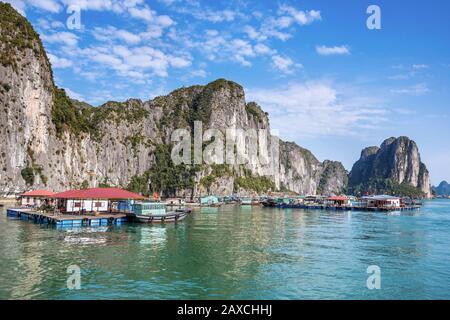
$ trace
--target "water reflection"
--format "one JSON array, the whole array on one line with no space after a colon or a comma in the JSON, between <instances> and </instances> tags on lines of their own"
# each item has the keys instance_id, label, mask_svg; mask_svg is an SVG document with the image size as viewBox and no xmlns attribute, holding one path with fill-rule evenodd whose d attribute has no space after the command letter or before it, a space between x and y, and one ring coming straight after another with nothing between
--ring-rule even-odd
<instances>
[{"instance_id":1,"label":"water reflection","mask_svg":"<svg viewBox=\"0 0 450 320\"><path fill-rule=\"evenodd\" d=\"M429 202L419 213L395 215L365 212L336 212L230 206L215 208L197 208L194 213L178 224L153 225L128 224L118 227L85 228L62 230L7 218L2 213L0 218L0 298L134 298L141 299L182 298L187 299L218 298L252 299L307 298L450 298L450 260L448 231L450 227L450 202ZM65 289L66 269L73 263L82 268L83 290L75 292ZM378 264L382 270L383 291L369 291L365 287L367 265Z\"/></svg>"}]
</instances>

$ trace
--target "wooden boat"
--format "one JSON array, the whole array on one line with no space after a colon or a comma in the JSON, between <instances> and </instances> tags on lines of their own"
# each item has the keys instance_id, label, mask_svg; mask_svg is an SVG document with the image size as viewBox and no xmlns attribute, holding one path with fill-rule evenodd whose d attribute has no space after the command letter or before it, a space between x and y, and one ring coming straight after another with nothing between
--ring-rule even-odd
<instances>
[{"instance_id":1,"label":"wooden boat","mask_svg":"<svg viewBox=\"0 0 450 320\"><path fill-rule=\"evenodd\" d=\"M190 209L177 209L177 210L169 212L165 214L155 214L147 215L131 213L128 213L127 216L132 222L145 223L170 223L174 222L175 223L183 220L186 216L193 211Z\"/></svg>"}]
</instances>

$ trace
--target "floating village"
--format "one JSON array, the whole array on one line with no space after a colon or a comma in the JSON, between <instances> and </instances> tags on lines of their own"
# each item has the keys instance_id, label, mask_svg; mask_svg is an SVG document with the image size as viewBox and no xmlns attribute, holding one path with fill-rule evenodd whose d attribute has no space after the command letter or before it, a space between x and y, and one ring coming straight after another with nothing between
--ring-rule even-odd
<instances>
[{"instance_id":1,"label":"floating village","mask_svg":"<svg viewBox=\"0 0 450 320\"><path fill-rule=\"evenodd\" d=\"M224 205L259 206L266 208L316 210L369 211L389 212L411 210L419 210L423 204L418 200L388 195L368 195L357 198L353 196L321 196L317 195L297 196L279 196L241 197L234 195L223 197L212 195L204 196L192 201L182 198L172 198L160 199L156 192L151 199L129 191L117 188L90 188L92 189L73 190L57 193L46 190L33 190L22 194L17 198L15 207L6 209L8 217L32 221L36 223L55 225L59 227L71 227L117 225L130 222L141 223L176 223L181 221L193 212L194 207L219 207Z\"/></svg>"}]
</instances>

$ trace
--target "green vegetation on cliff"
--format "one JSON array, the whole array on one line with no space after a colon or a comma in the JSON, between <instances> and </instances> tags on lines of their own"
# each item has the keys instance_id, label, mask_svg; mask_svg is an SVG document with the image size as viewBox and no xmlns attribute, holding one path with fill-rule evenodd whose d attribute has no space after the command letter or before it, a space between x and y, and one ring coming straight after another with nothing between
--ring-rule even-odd
<instances>
[{"instance_id":1,"label":"green vegetation on cliff","mask_svg":"<svg viewBox=\"0 0 450 320\"><path fill-rule=\"evenodd\" d=\"M64 131L68 130L78 137L81 133L90 134L93 139L97 140L101 138L101 124L106 121L115 121L118 126L122 122L133 123L137 122L148 116L149 112L141 106L139 102L135 100L130 100L129 103L109 102L99 107L93 107L81 102L70 99L67 95L64 89L55 87L53 94L53 107L51 113L53 122L55 126L57 134L60 138Z\"/></svg>"},{"instance_id":2,"label":"green vegetation on cliff","mask_svg":"<svg viewBox=\"0 0 450 320\"><path fill-rule=\"evenodd\" d=\"M250 190L254 191L259 194L271 191L275 191L276 189L275 183L266 176L257 176L252 174L250 170L244 169L244 175L235 178L234 183L234 191L238 191L240 187L241 188L246 190Z\"/></svg>"},{"instance_id":3,"label":"green vegetation on cliff","mask_svg":"<svg viewBox=\"0 0 450 320\"><path fill-rule=\"evenodd\" d=\"M142 175L132 177L127 187L128 190L146 195L147 196L154 192L159 192L161 196L174 196L178 190L192 189L194 186L194 178L197 168L194 166L189 166L182 164L178 165L174 165L171 159L171 145L160 144L156 146L154 153L156 162L153 167Z\"/></svg>"},{"instance_id":4,"label":"green vegetation on cliff","mask_svg":"<svg viewBox=\"0 0 450 320\"><path fill-rule=\"evenodd\" d=\"M407 183L398 183L392 179L378 178L370 178L369 181L359 184L350 188L350 192L355 195L364 195L366 192L370 194L386 194L409 197L418 198L426 196L423 191L419 188L414 187Z\"/></svg>"},{"instance_id":5,"label":"green vegetation on cliff","mask_svg":"<svg viewBox=\"0 0 450 320\"><path fill-rule=\"evenodd\" d=\"M6 67L10 66L15 70L17 70L19 60L23 55L24 51L28 49L32 50L37 57L43 57L48 64L48 59L39 36L35 31L29 21L17 12L10 4L6 3L0 2L0 64Z\"/></svg>"}]
</instances>

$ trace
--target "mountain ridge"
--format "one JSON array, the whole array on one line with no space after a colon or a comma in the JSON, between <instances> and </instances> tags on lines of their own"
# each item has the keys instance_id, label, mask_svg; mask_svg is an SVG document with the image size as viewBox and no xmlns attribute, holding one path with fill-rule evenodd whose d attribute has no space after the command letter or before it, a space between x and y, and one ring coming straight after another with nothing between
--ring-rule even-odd
<instances>
[{"instance_id":1,"label":"mountain ridge","mask_svg":"<svg viewBox=\"0 0 450 320\"><path fill-rule=\"evenodd\" d=\"M47 188L59 191L69 188L80 188L112 185L147 194L158 190L162 195L197 196L213 193L223 195L234 193L253 195L276 191L290 191L302 194L341 194L346 192L350 176L341 162L328 160L320 162L312 152L292 142L279 141L279 160L274 171L269 165L250 162L244 165L174 165L170 157L172 145L171 134L176 129L185 128L192 136L195 121L202 121L204 130L214 128L225 134L227 128L262 130L270 131L269 116L256 102L246 102L244 88L235 82L221 78L204 85L195 85L176 89L169 93L146 101L130 98L122 102L109 101L97 107L69 98L64 90L55 86L51 66L39 36L28 21L9 5L0 2L2 18L0 22L0 35L3 40L0 44L0 77L3 81L0 86L0 132L5 139L1 142L0 163L0 194L18 194L25 190L33 188ZM379 151L379 147L365 148L361 154L365 158L370 158ZM273 137L269 135L264 142L270 149L273 145ZM276 154L270 151L268 157L272 162L276 162ZM246 142L237 142L238 148L247 148ZM395 142L390 139L386 139L386 147ZM13 61L7 57L12 52L14 56ZM15 26L22 26L21 30L16 30Z\"/></svg>"},{"instance_id":2,"label":"mountain ridge","mask_svg":"<svg viewBox=\"0 0 450 320\"><path fill-rule=\"evenodd\" d=\"M0 22L1 37L8 40L0 46L1 57L13 51L15 64L8 62L0 64L0 73L4 82L0 92L1 109L0 128L5 139L1 144L0 163L0 194L17 194L32 188L47 188L59 191L69 188L77 188L113 185L148 194L153 190L168 195L196 196L208 193L227 194L238 192L242 194L253 194L285 189L295 192L315 194L320 181L331 192L340 193L344 186L323 178L324 165L315 158L310 151L293 144L279 142L285 152L280 153L280 166L269 176L267 166L252 163L225 167L220 165L175 166L170 159L171 134L175 129L184 128L192 133L194 121L202 121L204 129L215 128L223 132L229 127L240 129L270 130L268 115L255 102L245 102L245 93L241 85L225 79L219 79L203 86L197 85L177 89L168 94L146 101L130 98L123 102L109 101L97 107L69 98L64 90L54 85L51 66L40 39L28 21L7 4L0 4L2 14L8 17ZM26 37L13 25L26 25ZM23 36L27 40L26 45L21 45Z\"/></svg>"}]
</instances>

